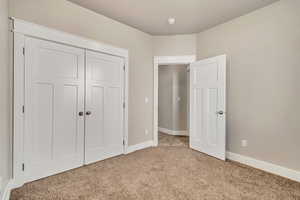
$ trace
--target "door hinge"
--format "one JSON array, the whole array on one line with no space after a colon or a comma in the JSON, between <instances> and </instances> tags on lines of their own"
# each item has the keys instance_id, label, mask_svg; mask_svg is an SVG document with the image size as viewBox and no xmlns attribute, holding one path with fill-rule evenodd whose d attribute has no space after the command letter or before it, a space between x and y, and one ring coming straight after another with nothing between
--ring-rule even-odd
<instances>
[{"instance_id":1,"label":"door hinge","mask_svg":"<svg viewBox=\"0 0 300 200\"><path fill-rule=\"evenodd\" d=\"M25 165L26 164L22 163L22 171L25 171Z\"/></svg>"},{"instance_id":2,"label":"door hinge","mask_svg":"<svg viewBox=\"0 0 300 200\"><path fill-rule=\"evenodd\" d=\"M22 49L23 52L23 55L25 55L25 47L23 47L23 51Z\"/></svg>"},{"instance_id":3,"label":"door hinge","mask_svg":"<svg viewBox=\"0 0 300 200\"><path fill-rule=\"evenodd\" d=\"M125 109L125 102L123 102L123 109Z\"/></svg>"},{"instance_id":4,"label":"door hinge","mask_svg":"<svg viewBox=\"0 0 300 200\"><path fill-rule=\"evenodd\" d=\"M123 69L125 72L125 66L124 64Z\"/></svg>"},{"instance_id":5,"label":"door hinge","mask_svg":"<svg viewBox=\"0 0 300 200\"><path fill-rule=\"evenodd\" d=\"M125 140L123 140L123 145L125 145Z\"/></svg>"},{"instance_id":6,"label":"door hinge","mask_svg":"<svg viewBox=\"0 0 300 200\"><path fill-rule=\"evenodd\" d=\"M23 104L22 109L22 113L25 113L25 106Z\"/></svg>"}]
</instances>

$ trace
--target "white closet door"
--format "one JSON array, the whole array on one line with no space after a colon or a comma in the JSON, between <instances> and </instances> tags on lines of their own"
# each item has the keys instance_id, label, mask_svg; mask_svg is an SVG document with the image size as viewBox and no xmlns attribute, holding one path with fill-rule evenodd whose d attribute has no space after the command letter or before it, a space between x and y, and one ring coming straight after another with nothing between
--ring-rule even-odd
<instances>
[{"instance_id":1,"label":"white closet door","mask_svg":"<svg viewBox=\"0 0 300 200\"><path fill-rule=\"evenodd\" d=\"M84 118L79 116L78 113L84 110L84 50L51 42L26 37L25 46L26 51L25 56L25 131L24 150L25 170L27 181L31 181L51 175L83 165L84 153Z\"/></svg>"},{"instance_id":2,"label":"white closet door","mask_svg":"<svg viewBox=\"0 0 300 200\"><path fill-rule=\"evenodd\" d=\"M86 164L98 161L118 155L123 154L123 122L124 114L123 116L124 76L124 69L123 71L124 62L122 58L117 57L95 52L87 51L86 54L86 129L85 152L85 162Z\"/></svg>"},{"instance_id":3,"label":"white closet door","mask_svg":"<svg viewBox=\"0 0 300 200\"><path fill-rule=\"evenodd\" d=\"M211 58L192 63L190 66L190 96L190 146L194 149L223 160L225 160L226 128L225 127L226 119L225 110L226 88L226 56L219 56L217 57Z\"/></svg>"}]
</instances>

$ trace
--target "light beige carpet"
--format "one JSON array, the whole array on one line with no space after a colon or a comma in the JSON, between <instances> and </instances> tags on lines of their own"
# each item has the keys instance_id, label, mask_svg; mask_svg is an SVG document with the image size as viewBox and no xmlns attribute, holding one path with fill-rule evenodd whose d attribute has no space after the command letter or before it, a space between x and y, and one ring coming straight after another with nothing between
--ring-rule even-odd
<instances>
[{"instance_id":1,"label":"light beige carpet","mask_svg":"<svg viewBox=\"0 0 300 200\"><path fill-rule=\"evenodd\" d=\"M117 157L103 161L27 184L20 188L12 192L11 200L300 200L300 184L292 181L232 162L224 162L205 155L181 146L163 145L156 148L150 148L135 152L131 154Z\"/></svg>"}]
</instances>

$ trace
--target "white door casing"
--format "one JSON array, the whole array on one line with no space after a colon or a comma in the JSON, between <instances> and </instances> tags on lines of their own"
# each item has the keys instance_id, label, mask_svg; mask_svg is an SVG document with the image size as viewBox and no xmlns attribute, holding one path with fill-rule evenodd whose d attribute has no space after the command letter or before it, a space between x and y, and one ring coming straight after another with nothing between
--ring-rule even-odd
<instances>
[{"instance_id":1,"label":"white door casing","mask_svg":"<svg viewBox=\"0 0 300 200\"><path fill-rule=\"evenodd\" d=\"M212 58L205 59L191 64L190 67L190 136L190 146L191 148L202 152L225 161L226 143L226 90L226 56L223 55Z\"/></svg>"},{"instance_id":2,"label":"white door casing","mask_svg":"<svg viewBox=\"0 0 300 200\"><path fill-rule=\"evenodd\" d=\"M26 181L31 181L77 167L82 166L83 162L84 142L84 118L79 116L78 113L84 110L84 50L77 48L37 39L26 37L25 42L26 53L25 60L25 126L24 149L24 154Z\"/></svg>"},{"instance_id":3,"label":"white door casing","mask_svg":"<svg viewBox=\"0 0 300 200\"><path fill-rule=\"evenodd\" d=\"M189 65L197 60L195 55L189 55L187 56L155 56L154 59L154 68L153 72L154 82L153 89L154 87L154 95L153 100L154 104L153 109L153 140L154 146L158 146L158 69L160 65L179 65L177 64L184 65Z\"/></svg>"},{"instance_id":4,"label":"white door casing","mask_svg":"<svg viewBox=\"0 0 300 200\"><path fill-rule=\"evenodd\" d=\"M123 154L124 152L123 144L124 116L124 110L123 106L124 100L124 62L123 58L108 55L91 51L86 51L86 122L85 157L85 164L94 162L118 155Z\"/></svg>"}]
</instances>

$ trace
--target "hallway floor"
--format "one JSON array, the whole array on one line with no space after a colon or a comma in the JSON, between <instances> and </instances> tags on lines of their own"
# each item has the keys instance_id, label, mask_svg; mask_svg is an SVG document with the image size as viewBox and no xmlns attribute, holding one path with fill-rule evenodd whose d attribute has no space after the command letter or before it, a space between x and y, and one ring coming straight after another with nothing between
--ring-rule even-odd
<instances>
[{"instance_id":1,"label":"hallway floor","mask_svg":"<svg viewBox=\"0 0 300 200\"><path fill-rule=\"evenodd\" d=\"M11 196L11 200L300 200L300 183L296 182L230 161L226 162L216 159L188 148L188 137L179 137L159 134L160 142L158 147L144 149L127 155L123 155L99 162L26 184L22 187L14 190Z\"/></svg>"},{"instance_id":2,"label":"hallway floor","mask_svg":"<svg viewBox=\"0 0 300 200\"><path fill-rule=\"evenodd\" d=\"M159 146L163 147L164 146L183 147L188 147L189 145L189 137L185 136L177 136L169 135L165 133L159 132L158 138Z\"/></svg>"}]
</instances>

